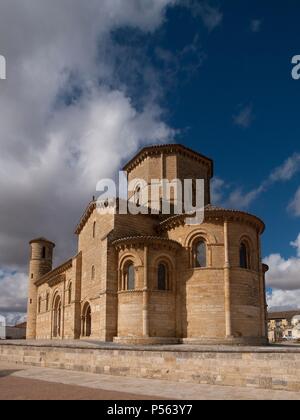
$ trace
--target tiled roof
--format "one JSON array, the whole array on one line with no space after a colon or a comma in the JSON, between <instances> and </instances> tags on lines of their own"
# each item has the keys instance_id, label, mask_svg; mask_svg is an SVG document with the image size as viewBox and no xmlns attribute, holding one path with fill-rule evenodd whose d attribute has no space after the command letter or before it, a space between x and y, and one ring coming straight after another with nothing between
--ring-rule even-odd
<instances>
[{"instance_id":1,"label":"tiled roof","mask_svg":"<svg viewBox=\"0 0 300 420\"><path fill-rule=\"evenodd\" d=\"M34 239L29 242L29 244L41 242L43 242L51 244L55 247L55 243L43 237L39 237L39 238Z\"/></svg>"},{"instance_id":2,"label":"tiled roof","mask_svg":"<svg viewBox=\"0 0 300 420\"><path fill-rule=\"evenodd\" d=\"M96 201L91 201L85 210L75 230L75 234L79 234L86 223L90 216L96 208Z\"/></svg>"},{"instance_id":3,"label":"tiled roof","mask_svg":"<svg viewBox=\"0 0 300 420\"><path fill-rule=\"evenodd\" d=\"M205 156L181 144L164 144L162 145L157 145L149 146L145 147L141 150L124 166L123 170L128 171L132 169L139 163L143 161L147 156L156 154L164 152L171 152L171 153L175 152L188 155L195 159L205 161L210 166L211 170L211 177L213 177L213 171L214 163L212 159Z\"/></svg>"},{"instance_id":4,"label":"tiled roof","mask_svg":"<svg viewBox=\"0 0 300 420\"><path fill-rule=\"evenodd\" d=\"M206 217L210 212L213 216L214 212L218 216L228 216L246 218L252 221L256 225L260 226L261 233L263 233L265 229L265 225L263 221L256 216L246 212L238 210L231 209L227 209L219 206L207 205L204 210ZM179 222L183 222L186 218L192 216L185 214L181 215L174 215L167 218L160 223L159 228L163 229L169 225L175 223Z\"/></svg>"},{"instance_id":5,"label":"tiled roof","mask_svg":"<svg viewBox=\"0 0 300 420\"><path fill-rule=\"evenodd\" d=\"M282 320L284 319L291 320L294 316L299 315L300 315L300 309L297 311L298 310L290 311L273 312L269 312L268 315L268 319L271 320Z\"/></svg>"}]
</instances>

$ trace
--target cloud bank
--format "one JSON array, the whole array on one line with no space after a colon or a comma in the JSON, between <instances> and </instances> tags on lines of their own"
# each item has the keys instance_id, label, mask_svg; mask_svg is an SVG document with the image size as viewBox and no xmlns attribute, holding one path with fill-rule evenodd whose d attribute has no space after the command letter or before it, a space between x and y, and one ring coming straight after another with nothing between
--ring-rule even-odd
<instances>
[{"instance_id":1,"label":"cloud bank","mask_svg":"<svg viewBox=\"0 0 300 420\"><path fill-rule=\"evenodd\" d=\"M120 76L122 69L117 68L117 62L125 59L126 50L122 51L113 37L113 33L121 28L127 28L151 35L164 21L166 8L175 4L175 0L127 0L125 8L122 0L90 0L86 2L79 0L3 0L1 4L0 25L0 51L7 59L7 81L0 81L0 149L0 313L18 313L26 310L28 242L33 237L43 235L57 242L58 263L76 250L73 231L82 210L93 195L98 178L112 176L122 163L142 145L173 140L175 132L165 121L165 112L158 100L160 87L155 75L147 81L152 94L144 97L138 108L129 87ZM140 69L146 78L148 74L146 64Z\"/></svg>"},{"instance_id":2,"label":"cloud bank","mask_svg":"<svg viewBox=\"0 0 300 420\"><path fill-rule=\"evenodd\" d=\"M300 308L300 233L296 240L290 244L296 251L296 255L286 259L279 254L273 254L264 259L264 263L270 266L270 270L267 274L267 286L273 290L269 292L268 300L269 308L273 310L278 308L285 309L296 309Z\"/></svg>"}]
</instances>

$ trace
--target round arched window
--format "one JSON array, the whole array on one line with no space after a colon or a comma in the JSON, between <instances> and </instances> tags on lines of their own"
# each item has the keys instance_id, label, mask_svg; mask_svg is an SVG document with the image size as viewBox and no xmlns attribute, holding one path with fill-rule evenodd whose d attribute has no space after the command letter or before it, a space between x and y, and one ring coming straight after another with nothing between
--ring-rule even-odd
<instances>
[{"instance_id":1,"label":"round arched window","mask_svg":"<svg viewBox=\"0 0 300 420\"><path fill-rule=\"evenodd\" d=\"M41 312L42 298L40 297L39 296L38 303L38 313L42 313Z\"/></svg>"},{"instance_id":2,"label":"round arched window","mask_svg":"<svg viewBox=\"0 0 300 420\"><path fill-rule=\"evenodd\" d=\"M158 264L157 279L158 290L165 291L168 289L168 271L167 266L163 263Z\"/></svg>"},{"instance_id":3,"label":"round arched window","mask_svg":"<svg viewBox=\"0 0 300 420\"><path fill-rule=\"evenodd\" d=\"M244 269L250 269L250 256L249 249L248 245L244 242L242 242L240 246L240 267Z\"/></svg>"},{"instance_id":4,"label":"round arched window","mask_svg":"<svg viewBox=\"0 0 300 420\"><path fill-rule=\"evenodd\" d=\"M135 269L133 263L128 263L125 269L125 282L127 290L134 290L135 288Z\"/></svg>"},{"instance_id":5,"label":"round arched window","mask_svg":"<svg viewBox=\"0 0 300 420\"><path fill-rule=\"evenodd\" d=\"M197 240L194 246L193 254L194 258L194 264L195 268L203 268L207 267L207 249L206 242L202 239L198 241Z\"/></svg>"},{"instance_id":6,"label":"round arched window","mask_svg":"<svg viewBox=\"0 0 300 420\"><path fill-rule=\"evenodd\" d=\"M49 311L49 305L50 297L49 293L47 293L46 298L46 311Z\"/></svg>"},{"instance_id":7,"label":"round arched window","mask_svg":"<svg viewBox=\"0 0 300 420\"><path fill-rule=\"evenodd\" d=\"M68 293L68 304L70 305L72 301L72 283L69 284Z\"/></svg>"}]
</instances>

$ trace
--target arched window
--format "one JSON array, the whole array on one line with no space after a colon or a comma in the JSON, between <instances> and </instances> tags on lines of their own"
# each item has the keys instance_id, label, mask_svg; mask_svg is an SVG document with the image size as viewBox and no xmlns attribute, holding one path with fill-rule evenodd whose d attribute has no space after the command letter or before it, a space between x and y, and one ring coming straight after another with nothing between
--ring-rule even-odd
<instances>
[{"instance_id":1,"label":"arched window","mask_svg":"<svg viewBox=\"0 0 300 420\"><path fill-rule=\"evenodd\" d=\"M57 295L54 301L53 310L53 337L55 338L60 337L61 333L62 310L62 306L61 299L59 295Z\"/></svg>"},{"instance_id":2,"label":"arched window","mask_svg":"<svg viewBox=\"0 0 300 420\"><path fill-rule=\"evenodd\" d=\"M160 263L158 266L157 277L158 290L162 291L166 291L168 288L168 271L167 267L164 263Z\"/></svg>"},{"instance_id":3,"label":"arched window","mask_svg":"<svg viewBox=\"0 0 300 420\"><path fill-rule=\"evenodd\" d=\"M68 304L70 305L72 301L72 283L70 283L68 289Z\"/></svg>"},{"instance_id":4,"label":"arched window","mask_svg":"<svg viewBox=\"0 0 300 420\"><path fill-rule=\"evenodd\" d=\"M45 259L46 257L46 247L42 247L42 259Z\"/></svg>"},{"instance_id":5,"label":"arched window","mask_svg":"<svg viewBox=\"0 0 300 420\"><path fill-rule=\"evenodd\" d=\"M244 269L250 269L250 258L249 249L248 245L244 242L242 242L240 246L240 267Z\"/></svg>"},{"instance_id":6,"label":"arched window","mask_svg":"<svg viewBox=\"0 0 300 420\"><path fill-rule=\"evenodd\" d=\"M96 267L92 266L91 274L91 278L94 282L95 278L95 268Z\"/></svg>"},{"instance_id":7,"label":"arched window","mask_svg":"<svg viewBox=\"0 0 300 420\"><path fill-rule=\"evenodd\" d=\"M83 309L82 315L82 319L81 336L84 337L90 337L92 333L92 314L90 305L87 302Z\"/></svg>"},{"instance_id":8,"label":"arched window","mask_svg":"<svg viewBox=\"0 0 300 420\"><path fill-rule=\"evenodd\" d=\"M43 298L39 297L38 302L38 313L41 313L41 309L42 299Z\"/></svg>"},{"instance_id":9,"label":"arched window","mask_svg":"<svg viewBox=\"0 0 300 420\"><path fill-rule=\"evenodd\" d=\"M203 268L207 267L207 249L206 242L202 239L198 241L197 240L194 246L193 252L194 262L194 267L197 268Z\"/></svg>"},{"instance_id":10,"label":"arched window","mask_svg":"<svg viewBox=\"0 0 300 420\"><path fill-rule=\"evenodd\" d=\"M97 237L96 236L96 222L94 222L93 225L93 238Z\"/></svg>"},{"instance_id":11,"label":"arched window","mask_svg":"<svg viewBox=\"0 0 300 420\"><path fill-rule=\"evenodd\" d=\"M49 293L47 293L46 298L46 311L49 311L49 304L50 298Z\"/></svg>"},{"instance_id":12,"label":"arched window","mask_svg":"<svg viewBox=\"0 0 300 420\"><path fill-rule=\"evenodd\" d=\"M125 284L127 288L127 290L134 290L135 288L135 269L133 263L128 263L125 269Z\"/></svg>"}]
</instances>

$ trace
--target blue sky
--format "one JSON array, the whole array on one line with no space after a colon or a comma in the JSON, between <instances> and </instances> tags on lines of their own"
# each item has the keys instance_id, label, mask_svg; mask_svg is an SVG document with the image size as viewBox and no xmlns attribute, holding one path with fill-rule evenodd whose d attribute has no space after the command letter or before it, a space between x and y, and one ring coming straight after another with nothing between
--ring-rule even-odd
<instances>
[{"instance_id":1,"label":"blue sky","mask_svg":"<svg viewBox=\"0 0 300 420\"><path fill-rule=\"evenodd\" d=\"M2 0L0 7L0 54L7 59L7 80L0 80L0 313L10 314L11 323L26 311L28 256L28 241L37 236L45 236L56 242L56 265L76 253L76 238L73 233L82 211L94 194L97 180L111 176L144 145L178 141L214 159L215 163L214 197L216 203L245 210L258 215L265 221L267 229L263 239L263 255L270 268L267 285L273 289L268 301L272 308L300 307L300 181L299 112L300 82L292 79L292 57L300 54L299 0L276 1L264 0L122 0L101 0L25 0Z\"/></svg>"},{"instance_id":2,"label":"blue sky","mask_svg":"<svg viewBox=\"0 0 300 420\"><path fill-rule=\"evenodd\" d=\"M197 45L203 54L200 67L189 74L178 74L174 86L170 86L165 98L169 124L180 131L177 140L215 159L215 174L231 185L243 188L246 192L256 188L276 168L294 153L299 151L300 126L298 122L300 89L300 82L293 80L291 76L291 58L300 51L299 43L300 29L298 21L300 10L300 4L296 1L285 2L245 0L241 2L231 1L217 2L223 17L222 22L213 31L208 31L203 23L193 17L188 8L176 7L169 10L166 23L151 40L152 49L159 47L176 54L199 37ZM295 176L290 182L277 183L250 205L248 210L260 215L266 221L267 229L263 242L265 256L278 251L287 258L291 253L289 244L299 233L299 219L286 210L299 185L299 176ZM247 108L251 108L251 120L248 127L239 126L234 123L234 117ZM259 31L254 32L251 23L256 20L260 21ZM181 66L186 64L183 59Z\"/></svg>"}]
</instances>

